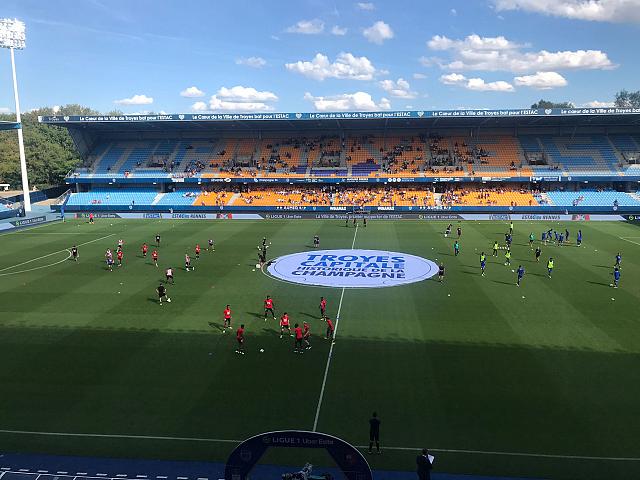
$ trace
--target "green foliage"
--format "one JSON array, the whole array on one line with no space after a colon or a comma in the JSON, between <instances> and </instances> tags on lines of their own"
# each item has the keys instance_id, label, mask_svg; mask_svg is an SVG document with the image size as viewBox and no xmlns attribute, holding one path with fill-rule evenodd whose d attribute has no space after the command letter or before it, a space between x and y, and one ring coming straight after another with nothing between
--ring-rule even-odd
<instances>
[{"instance_id":1,"label":"green foliage","mask_svg":"<svg viewBox=\"0 0 640 480\"><path fill-rule=\"evenodd\" d=\"M640 108L640 90L633 92L628 91L624 89L616 93L615 100L615 106L621 108Z\"/></svg>"},{"instance_id":2,"label":"green foliage","mask_svg":"<svg viewBox=\"0 0 640 480\"><path fill-rule=\"evenodd\" d=\"M38 116L58 114L63 115L92 115L100 113L88 108L73 103L62 107L55 113L52 108L43 108L23 114L22 119L26 157L30 184L41 188L46 186L59 185L63 180L66 174L79 163L80 157L69 134L67 129L38 123ZM8 183L15 187L20 185L20 168L17 135L14 130L0 132L0 183ZM0 115L0 120L15 121L15 116L11 114Z\"/></svg>"},{"instance_id":3,"label":"green foliage","mask_svg":"<svg viewBox=\"0 0 640 480\"><path fill-rule=\"evenodd\" d=\"M539 101L531 105L531 109L540 109L563 108L575 108L574 104L570 102L559 102L559 103L541 99Z\"/></svg>"}]
</instances>

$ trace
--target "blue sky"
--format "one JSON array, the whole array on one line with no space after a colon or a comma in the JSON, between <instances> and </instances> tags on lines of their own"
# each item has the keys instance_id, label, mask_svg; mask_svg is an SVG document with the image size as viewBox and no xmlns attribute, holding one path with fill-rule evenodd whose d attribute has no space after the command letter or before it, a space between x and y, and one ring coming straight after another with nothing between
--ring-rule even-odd
<instances>
[{"instance_id":1,"label":"blue sky","mask_svg":"<svg viewBox=\"0 0 640 480\"><path fill-rule=\"evenodd\" d=\"M27 25L27 49L16 54L22 109L77 103L105 112L117 108L127 113L217 111L309 111L527 107L539 98L573 102L577 105L606 105L620 88L640 89L637 39L640 34L640 0L410 0L359 2L312 0L249 1L165 0L2 0L1 17L18 17ZM0 111L14 110L8 51L0 49Z\"/></svg>"}]
</instances>

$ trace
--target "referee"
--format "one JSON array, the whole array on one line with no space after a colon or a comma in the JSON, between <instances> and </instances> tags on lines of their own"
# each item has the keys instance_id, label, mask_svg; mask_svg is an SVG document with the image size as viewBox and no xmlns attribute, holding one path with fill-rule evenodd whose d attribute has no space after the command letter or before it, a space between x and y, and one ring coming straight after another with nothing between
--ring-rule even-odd
<instances>
[{"instance_id":1,"label":"referee","mask_svg":"<svg viewBox=\"0 0 640 480\"><path fill-rule=\"evenodd\" d=\"M377 412L374 411L370 419L369 418L370 431L369 435L370 439L368 451L369 454L374 453L372 452L374 441L376 445L376 453L381 454L379 438L380 436L380 421L377 416Z\"/></svg>"}]
</instances>

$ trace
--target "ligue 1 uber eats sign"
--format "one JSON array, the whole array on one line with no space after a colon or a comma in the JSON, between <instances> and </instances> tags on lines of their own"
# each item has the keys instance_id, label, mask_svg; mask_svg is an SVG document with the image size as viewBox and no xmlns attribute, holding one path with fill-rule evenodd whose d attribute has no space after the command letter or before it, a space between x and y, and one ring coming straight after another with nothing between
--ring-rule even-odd
<instances>
[{"instance_id":1,"label":"ligue 1 uber eats sign","mask_svg":"<svg viewBox=\"0 0 640 480\"><path fill-rule=\"evenodd\" d=\"M298 284L342 288L372 288L389 287L408 284L428 279L437 273L438 267L434 262L417 256L396 252L373 250L324 250L296 253L277 258L268 267L268 273L279 279Z\"/></svg>"}]
</instances>

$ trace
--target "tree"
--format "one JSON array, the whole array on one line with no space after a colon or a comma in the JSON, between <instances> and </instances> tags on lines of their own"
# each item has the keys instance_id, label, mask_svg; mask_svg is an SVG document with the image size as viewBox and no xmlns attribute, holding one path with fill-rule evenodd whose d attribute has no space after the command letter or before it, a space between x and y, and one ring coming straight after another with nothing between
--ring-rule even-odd
<instances>
[{"instance_id":1,"label":"tree","mask_svg":"<svg viewBox=\"0 0 640 480\"><path fill-rule=\"evenodd\" d=\"M38 115L54 115L53 108L41 108L22 114L22 122L24 134L25 150L30 184L43 187L61 184L67 173L79 163L80 157L66 128L38 123ZM19 185L21 180L17 137L14 130L0 131L0 183L9 183L13 185ZM60 115L94 115L100 113L87 107L73 104L61 107L56 113ZM0 120L15 121L15 116L11 114L0 115Z\"/></svg>"},{"instance_id":2,"label":"tree","mask_svg":"<svg viewBox=\"0 0 640 480\"><path fill-rule=\"evenodd\" d=\"M572 102L562 102L558 103L542 99L537 102L531 105L531 109L544 109L563 108L567 108L571 109L576 107Z\"/></svg>"},{"instance_id":3,"label":"tree","mask_svg":"<svg viewBox=\"0 0 640 480\"><path fill-rule=\"evenodd\" d=\"M624 89L616 93L615 99L614 103L616 107L621 108L640 108L640 90L634 92L630 92Z\"/></svg>"}]
</instances>

